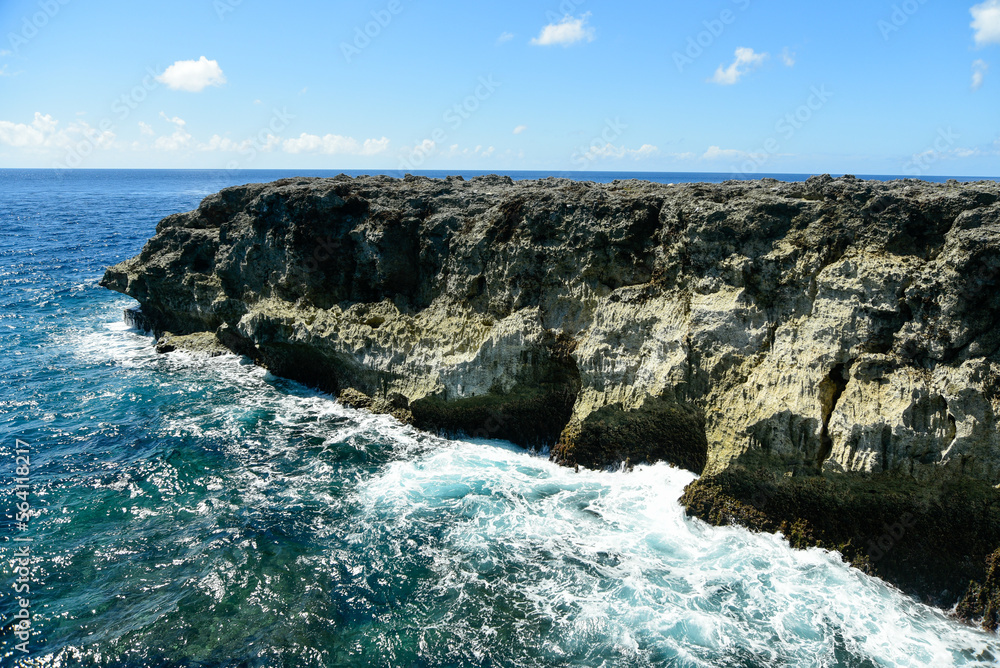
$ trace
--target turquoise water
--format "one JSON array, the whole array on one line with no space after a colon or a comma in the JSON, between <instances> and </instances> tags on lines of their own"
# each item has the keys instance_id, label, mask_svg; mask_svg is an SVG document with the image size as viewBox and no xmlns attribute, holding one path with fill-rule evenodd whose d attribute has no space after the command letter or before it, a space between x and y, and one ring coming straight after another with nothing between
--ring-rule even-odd
<instances>
[{"instance_id":1,"label":"turquoise water","mask_svg":"<svg viewBox=\"0 0 1000 668\"><path fill-rule=\"evenodd\" d=\"M909 666L995 665L1000 639L953 621L819 550L792 551L780 537L714 527L686 518L676 500L692 475L660 464L631 472L574 472L501 442L445 440L336 404L330 397L273 376L237 357L156 356L151 338L122 324L121 310L134 302L96 286L105 266L136 254L164 214L188 209L225 184L280 177L209 172L0 172L0 508L0 608L2 665L75 666ZM18 649L15 549L30 545L30 635L27 655ZM30 518L16 522L17 448L31 451L27 484Z\"/></svg>"}]
</instances>

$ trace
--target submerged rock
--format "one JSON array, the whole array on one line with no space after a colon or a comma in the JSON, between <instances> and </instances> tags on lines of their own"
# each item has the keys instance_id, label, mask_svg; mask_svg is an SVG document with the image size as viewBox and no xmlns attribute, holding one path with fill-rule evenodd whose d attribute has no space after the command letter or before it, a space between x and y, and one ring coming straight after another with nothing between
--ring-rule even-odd
<instances>
[{"instance_id":1,"label":"submerged rock","mask_svg":"<svg viewBox=\"0 0 1000 668\"><path fill-rule=\"evenodd\" d=\"M342 178L298 179L230 188L206 199L196 211L167 217L139 256L109 269L102 284L139 300L145 318L158 333L212 333L223 345L273 370L339 395L348 404L395 415L423 428L551 447L553 459L565 464L595 467L663 460L702 474L684 497L690 512L709 521L783 531L797 544L837 547L851 562L942 603L954 603L969 587L963 614L991 619L989 589L997 581L986 559L1000 547L996 487L1000 482L1000 289L1000 184L932 184L909 180L884 183L817 177L803 183L737 182L667 186L635 181L594 184L552 178L520 183L506 179ZM904 515L917 522L894 539ZM888 529L892 551L878 546Z\"/></svg>"}]
</instances>

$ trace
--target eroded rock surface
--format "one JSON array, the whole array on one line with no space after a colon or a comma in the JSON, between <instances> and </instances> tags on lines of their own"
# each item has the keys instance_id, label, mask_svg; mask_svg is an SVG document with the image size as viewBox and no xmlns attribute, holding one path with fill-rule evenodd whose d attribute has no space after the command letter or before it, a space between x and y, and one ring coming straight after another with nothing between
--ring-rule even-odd
<instances>
[{"instance_id":1,"label":"eroded rock surface","mask_svg":"<svg viewBox=\"0 0 1000 668\"><path fill-rule=\"evenodd\" d=\"M733 502L767 515L763 529L799 520L803 537L819 526L824 504L783 511L770 501L809 478L834 499L842 481L867 481L877 505L880 485L892 481L894 509L906 506L905 485L947 490L923 504L955 504L969 483L989 514L1000 479L1000 185L814 178L804 183L740 182L667 186L629 180L603 185L558 179L514 183L507 178L297 179L231 188L206 199L196 211L167 217L139 256L109 269L102 284L136 298L154 329L180 335L212 331L223 344L282 374L336 393L352 404L387 412L426 428L553 446L553 457L564 464L600 467L625 461L666 460L704 475L687 495L690 511L717 523L746 517L724 511ZM818 543L862 549L870 537L831 527ZM988 523L976 549L985 557L1000 546L1000 530ZM768 503L753 504L753 484L737 494L739 475L768 489ZM952 600L961 580L985 563L974 559L948 585Z\"/></svg>"}]
</instances>

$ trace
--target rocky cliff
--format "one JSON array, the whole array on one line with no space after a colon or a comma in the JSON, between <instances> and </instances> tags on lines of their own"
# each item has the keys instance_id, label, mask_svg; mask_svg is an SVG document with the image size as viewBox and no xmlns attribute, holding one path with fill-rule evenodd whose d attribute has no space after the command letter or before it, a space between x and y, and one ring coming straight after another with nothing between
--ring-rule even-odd
<instances>
[{"instance_id":1,"label":"rocky cliff","mask_svg":"<svg viewBox=\"0 0 1000 668\"><path fill-rule=\"evenodd\" d=\"M992 567L1000 557L1000 457L1000 185L815 178L803 183L755 182L678 185L623 181L602 185L557 179L515 183L505 177L435 180L411 176L289 180L231 188L206 199L196 211L167 217L139 256L109 269L102 284L137 299L151 328L170 339L164 349L209 337L275 371L337 394L345 403L395 415L422 428L552 446L552 457L563 464L594 467L663 459L703 475L684 495L689 512L710 521L783 531L795 544L834 547L856 565L946 605L964 598L959 612L995 625L1000 603Z\"/></svg>"}]
</instances>

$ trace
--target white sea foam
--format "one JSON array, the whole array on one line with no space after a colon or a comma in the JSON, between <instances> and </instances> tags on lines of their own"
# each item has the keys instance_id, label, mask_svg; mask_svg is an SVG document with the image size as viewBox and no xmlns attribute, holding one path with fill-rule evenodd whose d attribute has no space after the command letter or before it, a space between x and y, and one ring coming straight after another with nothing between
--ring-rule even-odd
<instances>
[{"instance_id":1,"label":"white sea foam","mask_svg":"<svg viewBox=\"0 0 1000 668\"><path fill-rule=\"evenodd\" d=\"M992 665L1000 650L998 638L965 626L844 564L836 554L817 549L793 550L781 536L754 534L736 527L714 527L686 517L677 500L694 475L665 465L641 466L630 472L572 471L506 443L448 440L421 433L386 416L375 416L340 406L328 396L273 377L236 356L154 355L149 337L116 325L77 335L71 347L90 363L111 362L159 384L160 391L192 405L164 417L162 428L172 435L220 444L227 457L238 464L223 477L207 474L204 483L214 497L185 508L198 517L228 512L293 513L310 504L329 505L331 512L310 514L308 529L314 542L331 545L323 557L303 556L295 563L307 572L354 579L358 587L398 578L402 587L426 571L402 608L403 624L423 627L420 646L430 648L443 633L457 636L464 656L474 661L496 660L497 643L529 644L550 662L583 659L594 665L836 665L925 666ZM199 578L199 586L216 601L246 583L247 573L225 562ZM182 494L181 484L167 469L146 477L165 496ZM268 580L253 594L256 604L272 610L277 595ZM256 551L259 543L236 526L227 540ZM111 483L132 494L134 483L125 480Z\"/></svg>"},{"instance_id":2,"label":"white sea foam","mask_svg":"<svg viewBox=\"0 0 1000 668\"><path fill-rule=\"evenodd\" d=\"M369 519L393 523L401 536L439 522L446 525L443 538L430 549L443 594L486 582L530 601L533 613L553 620L552 651L573 654L589 643L610 643L621 658L635 655L641 646L659 645L670 658L709 666L719 657L740 652L771 665L837 665L839 651L870 659L880 665L915 666L972 665L987 647L998 657L998 639L965 626L844 564L838 555L821 550L794 550L778 535L755 535L740 528L716 528L686 517L677 500L692 474L662 465L639 467L633 472L574 472L508 447L456 442L412 460L393 462L379 475L361 483L355 492ZM531 573L531 577L483 578L499 561L508 573Z\"/></svg>"}]
</instances>

